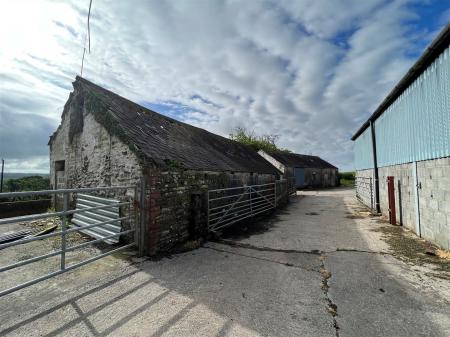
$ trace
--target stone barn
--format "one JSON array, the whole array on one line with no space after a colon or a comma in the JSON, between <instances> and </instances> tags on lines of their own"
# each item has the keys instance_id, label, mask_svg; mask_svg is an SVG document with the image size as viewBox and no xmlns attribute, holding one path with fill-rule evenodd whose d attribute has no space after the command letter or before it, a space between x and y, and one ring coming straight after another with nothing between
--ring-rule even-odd
<instances>
[{"instance_id":1,"label":"stone barn","mask_svg":"<svg viewBox=\"0 0 450 337\"><path fill-rule=\"evenodd\" d=\"M275 181L278 174L273 166L250 147L162 115L136 104L81 77L77 77L73 85L74 89L64 107L61 123L49 140L50 154L50 178L53 188L68 188L135 185L143 179L147 184L147 202L151 203L148 214L148 236L146 245L150 254L168 250L174 245L187 239L192 232L192 208L193 196L207 189L266 183ZM130 190L122 193L132 195L134 191Z\"/></svg>"},{"instance_id":2,"label":"stone barn","mask_svg":"<svg viewBox=\"0 0 450 337\"><path fill-rule=\"evenodd\" d=\"M261 150L258 153L278 169L285 178L291 177L295 177L295 183L297 188L313 188L334 187L338 185L338 169L331 164L317 156L307 155L285 152L277 152L267 153Z\"/></svg>"}]
</instances>

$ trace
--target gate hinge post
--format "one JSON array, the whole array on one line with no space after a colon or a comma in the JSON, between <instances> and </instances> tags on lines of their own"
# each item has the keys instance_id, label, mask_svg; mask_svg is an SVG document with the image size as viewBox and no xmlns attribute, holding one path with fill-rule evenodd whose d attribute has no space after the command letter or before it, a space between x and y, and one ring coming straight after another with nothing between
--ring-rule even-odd
<instances>
[{"instance_id":1,"label":"gate hinge post","mask_svg":"<svg viewBox=\"0 0 450 337\"><path fill-rule=\"evenodd\" d=\"M64 193L63 198L63 211L64 213L62 217L61 226L61 261L60 268L61 270L65 270L65 263L66 243L66 238L67 220L67 216L66 212L68 211L68 199L69 195L68 193Z\"/></svg>"}]
</instances>

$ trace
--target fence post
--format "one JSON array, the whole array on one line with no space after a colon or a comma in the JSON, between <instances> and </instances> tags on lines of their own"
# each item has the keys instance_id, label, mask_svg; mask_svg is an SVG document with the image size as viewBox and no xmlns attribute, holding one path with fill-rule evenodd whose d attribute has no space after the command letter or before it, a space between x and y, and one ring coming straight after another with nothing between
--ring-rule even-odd
<instances>
[{"instance_id":1,"label":"fence post","mask_svg":"<svg viewBox=\"0 0 450 337\"><path fill-rule=\"evenodd\" d=\"M358 177L355 177L355 195L357 199L359 199L358 194L359 182Z\"/></svg>"},{"instance_id":2,"label":"fence post","mask_svg":"<svg viewBox=\"0 0 450 337\"><path fill-rule=\"evenodd\" d=\"M250 211L251 211L250 213L253 218L253 214L252 199L252 189L251 187L247 190L251 193L249 194L250 204Z\"/></svg>"},{"instance_id":3,"label":"fence post","mask_svg":"<svg viewBox=\"0 0 450 337\"><path fill-rule=\"evenodd\" d=\"M139 240L140 236L140 226L139 213L138 211L140 207L140 201L138 189L139 184L137 183L134 188L133 206L134 216L134 231L135 229L134 236L134 240L136 245L138 249L138 254L140 257L140 244Z\"/></svg>"},{"instance_id":4,"label":"fence post","mask_svg":"<svg viewBox=\"0 0 450 337\"><path fill-rule=\"evenodd\" d=\"M209 198L210 200L209 193L210 195L209 188L206 192L206 200L207 216L207 233L209 233L210 229L210 205Z\"/></svg>"},{"instance_id":5,"label":"fence post","mask_svg":"<svg viewBox=\"0 0 450 337\"><path fill-rule=\"evenodd\" d=\"M146 220L145 213L145 200L146 186L145 182L144 177L141 177L139 184L140 191L139 196L139 223L136 223L136 237L138 248L138 255L143 256L145 252L145 240L146 232L145 227L146 229L145 218ZM137 186L136 188L136 195L137 193Z\"/></svg>"},{"instance_id":6,"label":"fence post","mask_svg":"<svg viewBox=\"0 0 450 337\"><path fill-rule=\"evenodd\" d=\"M66 243L66 239L67 219L67 215L64 213L62 217L61 228L61 263L60 267L62 271L63 270L65 269L65 261ZM64 192L63 197L63 211L66 212L68 211L68 198L69 194Z\"/></svg>"},{"instance_id":7,"label":"fence post","mask_svg":"<svg viewBox=\"0 0 450 337\"><path fill-rule=\"evenodd\" d=\"M274 184L274 206L276 209L277 205L277 181L275 181Z\"/></svg>"}]
</instances>

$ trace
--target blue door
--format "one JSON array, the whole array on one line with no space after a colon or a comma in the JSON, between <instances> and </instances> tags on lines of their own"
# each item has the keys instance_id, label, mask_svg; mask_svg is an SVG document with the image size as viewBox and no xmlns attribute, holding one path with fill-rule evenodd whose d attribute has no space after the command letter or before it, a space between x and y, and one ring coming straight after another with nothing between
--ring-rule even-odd
<instances>
[{"instance_id":1,"label":"blue door","mask_svg":"<svg viewBox=\"0 0 450 337\"><path fill-rule=\"evenodd\" d=\"M296 183L296 187L303 187L305 184L305 178L304 169L302 168L294 168L294 175Z\"/></svg>"}]
</instances>

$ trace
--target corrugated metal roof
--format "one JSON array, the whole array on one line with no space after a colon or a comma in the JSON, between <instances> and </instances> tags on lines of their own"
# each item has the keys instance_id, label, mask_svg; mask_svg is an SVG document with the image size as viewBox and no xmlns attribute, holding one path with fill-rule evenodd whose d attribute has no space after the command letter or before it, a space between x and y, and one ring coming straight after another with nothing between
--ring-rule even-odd
<instances>
[{"instance_id":1,"label":"corrugated metal roof","mask_svg":"<svg viewBox=\"0 0 450 337\"><path fill-rule=\"evenodd\" d=\"M370 124L370 120L374 121L383 114L386 109L399 97L435 60L450 44L450 23L448 23L440 33L433 41L417 61L395 87L369 118L350 139L354 140L359 137Z\"/></svg>"},{"instance_id":2,"label":"corrugated metal roof","mask_svg":"<svg viewBox=\"0 0 450 337\"><path fill-rule=\"evenodd\" d=\"M247 172L275 174L276 170L273 166L250 147L190 125L159 114L126 99L87 80L77 76L76 80L73 84L75 89L83 93L92 93L104 103L113 117L116 124L122 129L126 136L147 159L159 166L164 166L175 164L187 169L201 170Z\"/></svg>"}]
</instances>

